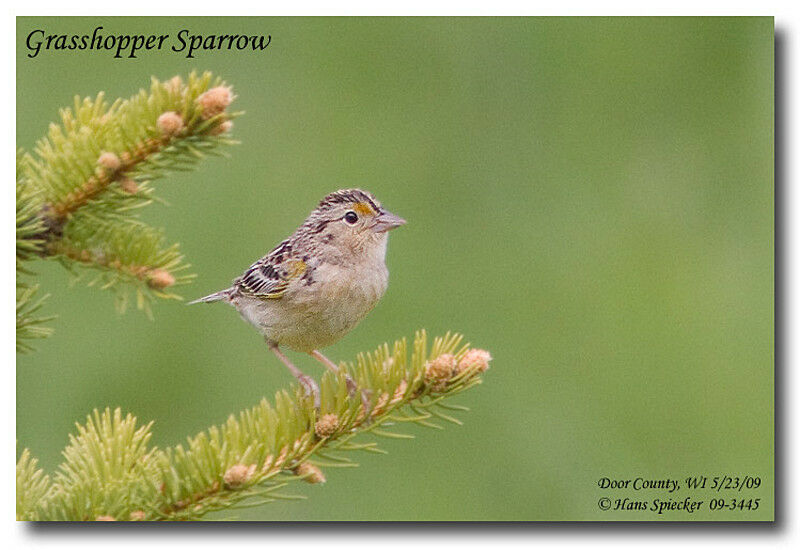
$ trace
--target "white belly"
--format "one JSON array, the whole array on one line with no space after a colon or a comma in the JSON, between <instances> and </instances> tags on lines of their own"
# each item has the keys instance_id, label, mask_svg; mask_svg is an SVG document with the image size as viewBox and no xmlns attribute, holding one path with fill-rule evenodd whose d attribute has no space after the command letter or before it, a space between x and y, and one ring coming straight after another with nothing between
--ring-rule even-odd
<instances>
[{"instance_id":1,"label":"white belly","mask_svg":"<svg viewBox=\"0 0 800 550\"><path fill-rule=\"evenodd\" d=\"M235 305L244 318L259 329L268 340L297 351L309 351L329 346L337 341L358 324L377 303L384 293L388 282L388 272L382 262L378 268L374 265L359 271L349 267L345 275L342 267L328 264L321 266L314 272L314 284L306 285L304 281L295 281L280 299L261 300L249 297L234 298Z\"/></svg>"}]
</instances>

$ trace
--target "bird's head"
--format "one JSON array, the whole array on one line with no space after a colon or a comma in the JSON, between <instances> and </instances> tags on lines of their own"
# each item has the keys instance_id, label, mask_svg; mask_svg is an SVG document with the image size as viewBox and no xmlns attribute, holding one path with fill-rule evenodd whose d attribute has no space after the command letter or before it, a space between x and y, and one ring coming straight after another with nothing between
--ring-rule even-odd
<instances>
[{"instance_id":1,"label":"bird's head","mask_svg":"<svg viewBox=\"0 0 800 550\"><path fill-rule=\"evenodd\" d=\"M364 253L376 248L385 248L388 231L405 224L405 220L383 208L380 203L371 193L358 189L348 189L337 191L326 196L308 218L304 226L317 245L327 248L336 249L344 253Z\"/></svg>"}]
</instances>

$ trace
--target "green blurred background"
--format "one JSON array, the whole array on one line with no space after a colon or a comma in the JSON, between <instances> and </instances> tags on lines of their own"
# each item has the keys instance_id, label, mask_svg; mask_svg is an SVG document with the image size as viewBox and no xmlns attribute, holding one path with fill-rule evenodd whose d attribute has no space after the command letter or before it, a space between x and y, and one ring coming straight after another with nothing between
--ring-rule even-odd
<instances>
[{"instance_id":1,"label":"green blurred background","mask_svg":"<svg viewBox=\"0 0 800 550\"><path fill-rule=\"evenodd\" d=\"M391 283L385 298L361 325L327 352L338 361L425 327L432 335L456 330L495 356L484 385L457 398L473 410L444 432L417 429L415 441L387 441L388 456L363 456L360 468L329 470L325 486L302 486L308 501L285 502L213 516L276 520L478 520L771 519L773 511L773 18L402 19L174 18L21 18L17 20L17 143L29 149L75 95L131 96L154 75L160 78L210 69L233 85L244 116L236 120L230 158L211 159L194 172L160 181L156 189L171 206L153 205L143 216L180 243L199 278L180 293L195 298L219 289L293 230L325 194L342 187L363 186L410 222L389 239ZM290 376L231 307L156 303L154 322L135 310L118 316L109 293L70 284L66 272L53 262L36 265L43 287L53 295L46 310L60 314L54 336L17 360L17 439L53 471L73 426L95 407L118 406L154 423L154 444L170 446L291 383ZM736 496L761 497L759 511L654 514L602 512L599 497L648 499L691 495L601 491L598 478L761 475L762 488ZM107 52L43 52L27 59L24 40L30 30L89 35L97 24L114 34L171 34L186 28L197 34L272 34L272 43L266 52L200 52L194 61L172 51L145 52L137 59L115 59ZM318 375L322 372L311 360L293 354L299 365Z\"/></svg>"}]
</instances>

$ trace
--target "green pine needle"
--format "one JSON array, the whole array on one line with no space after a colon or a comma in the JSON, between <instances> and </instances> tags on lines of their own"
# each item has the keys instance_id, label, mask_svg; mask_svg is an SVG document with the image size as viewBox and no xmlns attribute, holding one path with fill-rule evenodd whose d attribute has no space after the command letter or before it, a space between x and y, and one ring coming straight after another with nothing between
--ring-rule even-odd
<instances>
[{"instance_id":1,"label":"green pine needle","mask_svg":"<svg viewBox=\"0 0 800 550\"><path fill-rule=\"evenodd\" d=\"M75 97L73 108L60 109L59 124L51 123L47 135L38 141L32 153L17 152L17 276L32 275L27 264L34 258L48 257L58 259L68 270L100 288L114 291L118 310L124 311L131 302L149 315L155 298L179 298L171 288L192 280L177 244L166 244L163 231L145 225L138 217L139 209L158 200L152 182L176 172L194 169L204 157L222 154L222 147L235 143L229 135L231 120L240 114L226 109L234 97L229 87L220 79L207 72L200 75L192 73L185 80L177 76L165 82L152 78L149 88L126 100L107 101L101 91L95 99ZM17 349L24 352L31 348L24 340L50 334L40 325L49 318L30 316L42 303L30 300L33 291L18 292Z\"/></svg>"},{"instance_id":2,"label":"green pine needle","mask_svg":"<svg viewBox=\"0 0 800 550\"><path fill-rule=\"evenodd\" d=\"M321 378L322 406L318 412L300 385L278 392L272 404L265 400L176 446L162 450L148 446L151 424L137 427L136 419L117 410L94 411L65 448L63 463L50 482L25 449L17 466L17 519L54 520L194 520L216 510L304 497L285 493L283 489L300 481L314 484L325 480L321 468L358 466L343 453L355 451L384 453L374 441L352 441L368 436L409 437L394 430L392 418L427 426L430 416L453 418L441 412L441 401L481 383L489 358L488 353L461 345L461 335L450 335L435 339L429 351L425 331L417 332L409 356L405 338L358 357L356 361L345 365L340 376L329 372ZM366 410L359 395L348 396L345 371L372 396ZM451 370L436 369L435 364L451 365Z\"/></svg>"},{"instance_id":3,"label":"green pine needle","mask_svg":"<svg viewBox=\"0 0 800 550\"><path fill-rule=\"evenodd\" d=\"M16 293L16 352L29 352L34 349L28 340L44 338L52 334L52 328L44 325L51 320L56 316L39 316L38 313L49 294L35 298L39 285L29 286L18 283Z\"/></svg>"},{"instance_id":4,"label":"green pine needle","mask_svg":"<svg viewBox=\"0 0 800 550\"><path fill-rule=\"evenodd\" d=\"M178 77L162 83L153 77L149 90L143 90L127 100L106 101L101 91L95 99L75 97L74 107L60 110L61 125L51 124L47 136L38 142L32 155L26 156L25 171L34 186L41 190L45 202L60 216L73 212L75 208L82 206L80 196L91 193L86 184L93 179L96 188L117 189L123 175L142 185L173 172L192 167L205 156L218 153L218 146L236 143L224 133L219 133L224 122L241 114L222 112L204 120L200 96L212 88L225 87L225 83L207 72L201 75L191 74L185 83ZM99 193L93 196L91 208L109 211L128 210L131 202L149 199L117 193ZM158 120L165 113L176 113L184 123L182 129L174 134L167 134L159 127ZM121 162L121 173L97 164L102 153L113 153Z\"/></svg>"}]
</instances>

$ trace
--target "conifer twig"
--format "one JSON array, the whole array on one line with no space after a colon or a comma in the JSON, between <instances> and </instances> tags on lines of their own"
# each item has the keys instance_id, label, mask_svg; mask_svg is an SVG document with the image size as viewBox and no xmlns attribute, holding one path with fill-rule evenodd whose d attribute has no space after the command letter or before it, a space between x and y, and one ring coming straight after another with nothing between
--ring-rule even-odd
<instances>
[{"instance_id":1,"label":"conifer twig","mask_svg":"<svg viewBox=\"0 0 800 550\"><path fill-rule=\"evenodd\" d=\"M134 289L136 306L150 315L150 305L154 298L176 298L169 288L188 282L193 277L185 273L188 267L176 245L165 246L163 232L148 226L138 219L136 210L156 201L151 182L175 172L193 169L205 156L220 154L220 147L236 143L231 139L232 119L241 114L227 110L235 98L230 87L209 73L191 73L186 80L178 76L164 82L153 78L149 88L126 100L106 101L102 92L93 99L76 97L73 107L60 110L60 124L51 124L46 137L40 139L31 153L17 152L17 280L24 288L17 293L18 351L31 349L26 340L48 334L42 325L49 318L30 316L42 303L32 300L34 286L22 282L22 278L31 274L28 264L33 258L55 258L77 276L91 269L97 275L88 284L115 290L117 307L123 311L129 302L129 290Z\"/></svg>"},{"instance_id":2,"label":"conifer twig","mask_svg":"<svg viewBox=\"0 0 800 550\"><path fill-rule=\"evenodd\" d=\"M356 362L346 364L340 374L326 373L321 380L321 408L318 412L300 387L279 391L271 405L266 400L191 438L184 444L162 450L148 445L152 423L140 427L132 415L123 416L120 410L95 411L73 437L64 452L65 461L51 478L38 468L26 448L17 465L17 518L29 520L193 520L217 510L302 497L284 492L298 480L314 484L326 481L322 468L357 467L348 454L353 451L382 452L375 441L353 441L364 436L389 437L411 437L395 431L395 424L416 423L426 427L432 417L461 423L442 408L442 401L480 383L491 358L488 352L460 344L462 336L449 334L435 339L429 350L425 331L419 331L409 351L405 339L358 356ZM370 390L372 397L367 408L358 396L349 396L345 375L353 376L360 388Z\"/></svg>"}]
</instances>

